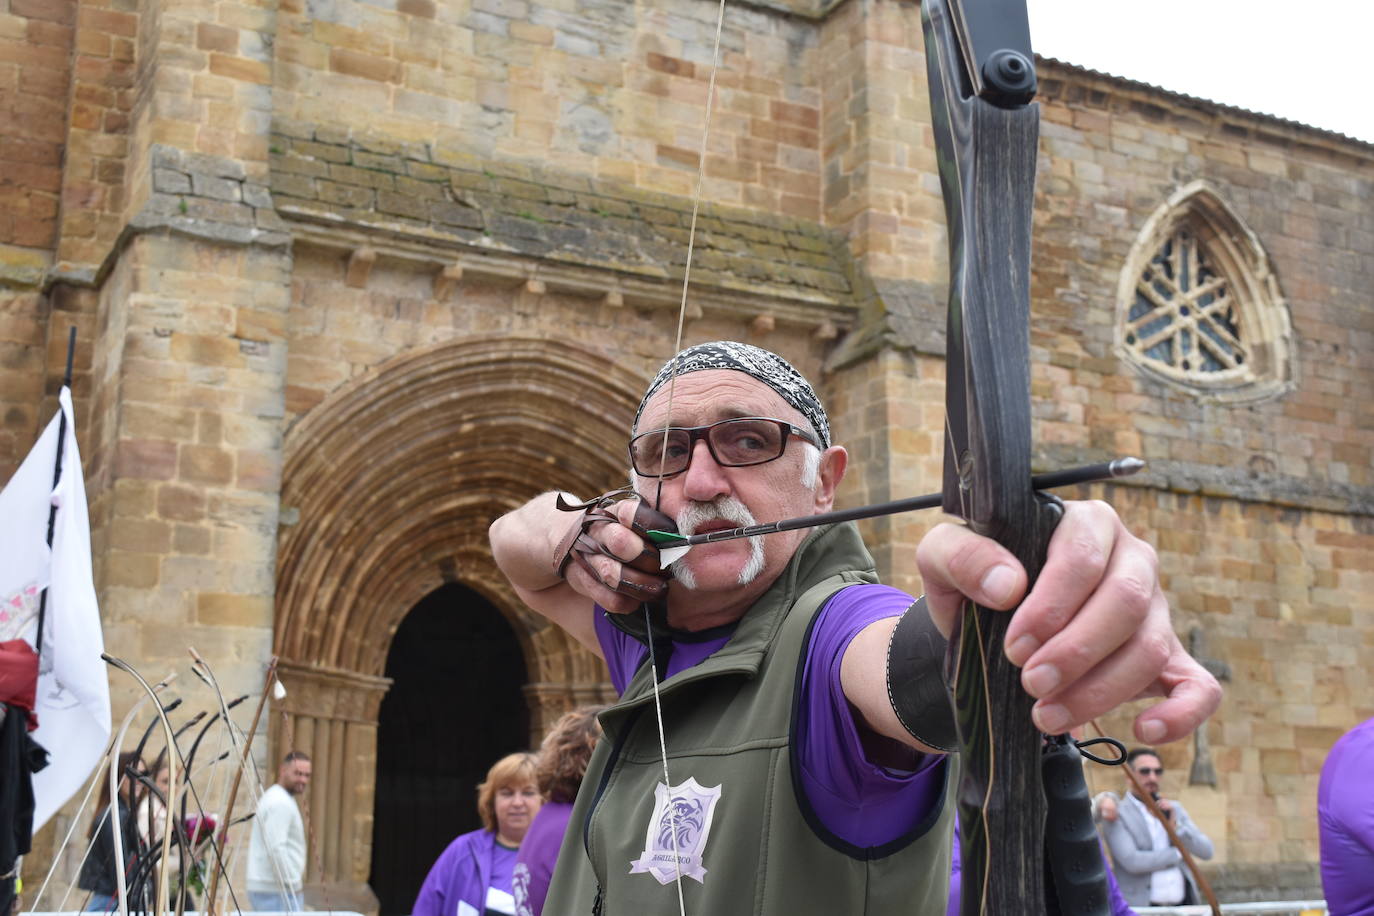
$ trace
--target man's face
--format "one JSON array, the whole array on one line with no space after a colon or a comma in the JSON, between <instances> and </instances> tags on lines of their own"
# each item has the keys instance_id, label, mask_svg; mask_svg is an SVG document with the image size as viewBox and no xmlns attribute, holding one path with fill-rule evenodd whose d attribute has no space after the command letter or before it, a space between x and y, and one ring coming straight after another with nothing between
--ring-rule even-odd
<instances>
[{"instance_id":1,"label":"man's face","mask_svg":"<svg viewBox=\"0 0 1374 916\"><path fill-rule=\"evenodd\" d=\"M823 457L819 484L811 489L802 485L805 443L792 436L782 457L768 463L744 467L723 467L715 462L704 439L695 442L688 470L663 481L660 511L680 521L693 521L691 534L746 525L730 507L740 505L760 524L829 510L839 475L834 473L833 448ZM808 532L803 530L697 546L674 566L679 579L669 591L670 610L676 626L715 625L737 617L776 579ZM696 427L735 417L768 417L787 421L807 431L810 424L772 389L744 373L731 370L704 370L683 375L676 383L669 417L669 386L665 385L647 403L636 434L666 427ZM658 491L657 479L636 477L636 488L652 506Z\"/></svg>"},{"instance_id":2,"label":"man's face","mask_svg":"<svg viewBox=\"0 0 1374 916\"><path fill-rule=\"evenodd\" d=\"M297 759L283 764L279 770L279 784L293 795L303 794L309 786L312 769L311 761Z\"/></svg>"},{"instance_id":3,"label":"man's face","mask_svg":"<svg viewBox=\"0 0 1374 916\"><path fill-rule=\"evenodd\" d=\"M1130 764L1145 794L1159 794L1163 770L1159 758L1149 754L1142 754L1134 759Z\"/></svg>"}]
</instances>

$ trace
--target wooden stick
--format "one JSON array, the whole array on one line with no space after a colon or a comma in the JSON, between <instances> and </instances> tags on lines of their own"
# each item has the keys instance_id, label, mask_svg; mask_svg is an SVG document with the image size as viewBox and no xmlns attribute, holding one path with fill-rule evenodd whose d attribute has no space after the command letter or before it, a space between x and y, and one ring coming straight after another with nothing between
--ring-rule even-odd
<instances>
[{"instance_id":1,"label":"wooden stick","mask_svg":"<svg viewBox=\"0 0 1374 916\"><path fill-rule=\"evenodd\" d=\"M274 655L270 660L264 681L263 693L257 706L242 750L240 764L235 771L227 801L224 825L221 829L220 844L223 849L229 827L233 820L233 811L244 767L246 767L252 744L263 710L270 695L279 658ZM207 891L206 910L207 916L215 916L217 903L216 898L220 869L215 869L212 873L209 887ZM226 722L227 727L233 727Z\"/></svg>"}]
</instances>

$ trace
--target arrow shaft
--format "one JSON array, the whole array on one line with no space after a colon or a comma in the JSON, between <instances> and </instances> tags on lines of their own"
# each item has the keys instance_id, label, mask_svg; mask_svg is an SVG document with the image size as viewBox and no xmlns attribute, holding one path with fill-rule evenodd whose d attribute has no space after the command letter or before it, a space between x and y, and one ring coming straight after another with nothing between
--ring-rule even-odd
<instances>
[{"instance_id":1,"label":"arrow shaft","mask_svg":"<svg viewBox=\"0 0 1374 916\"><path fill-rule=\"evenodd\" d=\"M775 522L694 534L684 538L676 535L664 538L664 543L698 545L779 532L859 520L937 507L942 504L942 494L936 493L849 509L782 520ZM1145 462L1139 458L1125 457L1105 462L1032 476L1033 489L1044 490L1097 481L1114 479L1134 474L1145 467ZM651 535L668 533L650 532Z\"/></svg>"}]
</instances>

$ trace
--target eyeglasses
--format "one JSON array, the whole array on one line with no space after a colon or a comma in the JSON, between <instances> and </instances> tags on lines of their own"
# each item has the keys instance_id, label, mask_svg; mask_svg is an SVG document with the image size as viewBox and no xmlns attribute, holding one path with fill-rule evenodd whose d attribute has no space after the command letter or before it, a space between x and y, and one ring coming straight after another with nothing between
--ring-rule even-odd
<instances>
[{"instance_id":1,"label":"eyeglasses","mask_svg":"<svg viewBox=\"0 0 1374 916\"><path fill-rule=\"evenodd\" d=\"M704 426L686 428L672 427L654 430L636 436L629 442L629 454L634 471L642 477L671 477L688 469L697 440L705 440L712 457L719 466L740 467L766 463L782 456L791 435L820 447L812 434L785 421L769 418L747 417L728 419Z\"/></svg>"},{"instance_id":2,"label":"eyeglasses","mask_svg":"<svg viewBox=\"0 0 1374 916\"><path fill-rule=\"evenodd\" d=\"M1161 777L1165 770L1161 767L1152 768L1148 767L1141 767L1136 769L1137 773L1143 776L1155 775Z\"/></svg>"}]
</instances>

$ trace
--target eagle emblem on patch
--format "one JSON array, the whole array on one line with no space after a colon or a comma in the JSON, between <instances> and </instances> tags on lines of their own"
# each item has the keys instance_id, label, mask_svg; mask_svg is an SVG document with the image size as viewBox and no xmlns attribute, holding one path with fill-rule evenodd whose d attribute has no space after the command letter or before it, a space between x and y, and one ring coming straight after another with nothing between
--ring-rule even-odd
<instances>
[{"instance_id":1,"label":"eagle emblem on patch","mask_svg":"<svg viewBox=\"0 0 1374 916\"><path fill-rule=\"evenodd\" d=\"M678 872L704 884L706 870L703 864L704 851L710 832L715 808L720 799L722 786L703 787L690 776L685 782L670 789L661 781L655 788L655 803L646 832L645 846L640 858L631 863L630 874L649 873L665 886L677 879Z\"/></svg>"}]
</instances>

